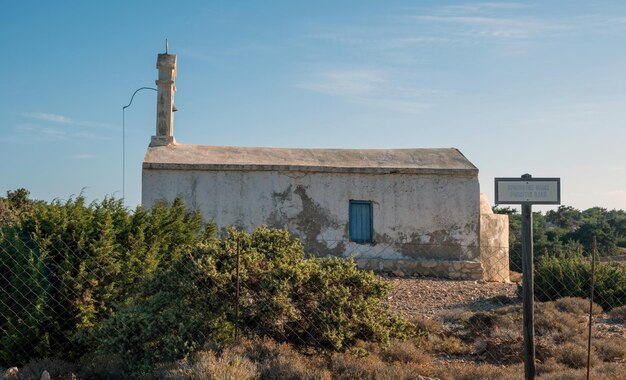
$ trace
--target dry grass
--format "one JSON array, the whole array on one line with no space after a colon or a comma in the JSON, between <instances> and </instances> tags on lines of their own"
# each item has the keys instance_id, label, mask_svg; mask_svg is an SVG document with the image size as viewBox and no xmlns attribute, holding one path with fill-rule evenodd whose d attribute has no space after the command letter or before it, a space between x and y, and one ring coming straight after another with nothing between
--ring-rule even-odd
<instances>
[{"instance_id":1,"label":"dry grass","mask_svg":"<svg viewBox=\"0 0 626 380\"><path fill-rule=\"evenodd\" d=\"M322 379L331 379L331 375L327 368L327 363L323 357L317 356L305 356L294 350L292 346L275 342L268 339L261 339L256 341L244 340L226 348L218 354L212 351L205 351L197 353L188 359L179 361L161 369L160 373L155 374L156 378L197 380L204 379L298 379L307 380Z\"/></svg>"},{"instance_id":2,"label":"dry grass","mask_svg":"<svg viewBox=\"0 0 626 380\"><path fill-rule=\"evenodd\" d=\"M414 325L415 325L416 335L421 336L438 334L442 332L443 328L442 323L437 320L426 318L415 317L409 321Z\"/></svg>"},{"instance_id":3,"label":"dry grass","mask_svg":"<svg viewBox=\"0 0 626 380\"><path fill-rule=\"evenodd\" d=\"M460 356L470 354L472 350L471 346L460 339L456 337L452 336L446 337L433 339L430 343L430 351L436 353L449 355L454 356Z\"/></svg>"},{"instance_id":4,"label":"dry grass","mask_svg":"<svg viewBox=\"0 0 626 380\"><path fill-rule=\"evenodd\" d=\"M469 331L470 334L483 334L492 330L499 329L508 329L513 328L514 324L512 319L509 316L487 312L478 312L468 319L466 323L466 327Z\"/></svg>"},{"instance_id":5,"label":"dry grass","mask_svg":"<svg viewBox=\"0 0 626 380\"><path fill-rule=\"evenodd\" d=\"M537 378L543 380L582 380L586 379L586 367L578 369L570 368L557 364L551 364L551 371L541 371L542 366L541 365L537 367ZM596 366L590 370L590 379L613 380L623 380L626 372L625 366L624 364L606 363L605 364Z\"/></svg>"},{"instance_id":6,"label":"dry grass","mask_svg":"<svg viewBox=\"0 0 626 380\"><path fill-rule=\"evenodd\" d=\"M444 323L465 323L472 317L474 313L466 309L460 308L456 308L452 309L446 310L440 314L440 316Z\"/></svg>"},{"instance_id":7,"label":"dry grass","mask_svg":"<svg viewBox=\"0 0 626 380\"><path fill-rule=\"evenodd\" d=\"M317 355L304 355L295 350L291 345L284 343L278 343L269 339L259 339L257 340L244 340L230 348L231 352L236 353L247 358L257 364L259 379L301 379L305 380L310 379L330 379L331 375L327 368L327 361L323 356Z\"/></svg>"},{"instance_id":8,"label":"dry grass","mask_svg":"<svg viewBox=\"0 0 626 380\"><path fill-rule=\"evenodd\" d=\"M626 305L624 305L619 307L611 309L608 314L611 319L615 322L622 323L626 323Z\"/></svg>"},{"instance_id":9,"label":"dry grass","mask_svg":"<svg viewBox=\"0 0 626 380\"><path fill-rule=\"evenodd\" d=\"M373 354L362 357L356 356L350 353L337 353L331 356L331 368L335 377L339 379L369 379L374 378L375 374L383 371L385 364L379 356Z\"/></svg>"},{"instance_id":10,"label":"dry grass","mask_svg":"<svg viewBox=\"0 0 626 380\"><path fill-rule=\"evenodd\" d=\"M569 313L577 315L588 315L589 313L590 304L589 299L586 299L574 297L565 297L555 301L554 304L557 309L562 312ZM593 314L599 314L603 312L603 310L601 306L593 302Z\"/></svg>"},{"instance_id":11,"label":"dry grass","mask_svg":"<svg viewBox=\"0 0 626 380\"><path fill-rule=\"evenodd\" d=\"M170 379L209 380L214 379L234 379L249 380L258 378L257 366L247 358L243 357L226 349L221 355L217 356L214 352L210 351L199 352L195 354L190 358L179 362L172 368L163 372L161 378Z\"/></svg>"},{"instance_id":12,"label":"dry grass","mask_svg":"<svg viewBox=\"0 0 626 380\"><path fill-rule=\"evenodd\" d=\"M561 372L567 368L567 367L562 364L557 362L555 358L550 358L542 362L537 363L536 368L536 375L540 378L544 375Z\"/></svg>"},{"instance_id":13,"label":"dry grass","mask_svg":"<svg viewBox=\"0 0 626 380\"><path fill-rule=\"evenodd\" d=\"M507 380L517 378L519 373L516 366L508 367L502 367L489 364L452 363L452 364L439 368L434 377L444 380L474 380L478 379L485 380Z\"/></svg>"},{"instance_id":14,"label":"dry grass","mask_svg":"<svg viewBox=\"0 0 626 380\"><path fill-rule=\"evenodd\" d=\"M332 378L340 380L375 380L403 380L416 379L420 376L426 376L433 375L435 371L434 367L429 363L424 363L408 362L402 363L397 361L385 362L380 356L373 354L363 357L359 357L349 353L335 353L331 358Z\"/></svg>"},{"instance_id":15,"label":"dry grass","mask_svg":"<svg viewBox=\"0 0 626 380\"><path fill-rule=\"evenodd\" d=\"M622 380L626 378L626 363L605 363L596 367L592 369L591 374L591 378L595 379L616 380Z\"/></svg>"},{"instance_id":16,"label":"dry grass","mask_svg":"<svg viewBox=\"0 0 626 380\"><path fill-rule=\"evenodd\" d=\"M407 341L393 340L387 348L383 350L379 354L384 361L389 362L410 363L425 364L430 363L430 358L424 351L417 347L413 341Z\"/></svg>"},{"instance_id":17,"label":"dry grass","mask_svg":"<svg viewBox=\"0 0 626 380\"><path fill-rule=\"evenodd\" d=\"M503 306L489 311L473 312L459 309L446 311L441 317L444 322L425 318L414 319L415 337L407 340L393 340L387 345L362 341L346 352L302 352L290 345L267 339L244 339L222 348L212 347L177 362L161 365L150 377L161 379L329 379L403 379L436 378L444 380L471 379L518 379L523 372L521 353L523 347L521 308L518 304ZM584 379L587 358L586 343L586 323L589 304L585 299L567 298L555 302L537 303L535 316L537 337L536 341L537 371L538 379ZM114 355L100 356L85 356L75 367L67 363L48 360L32 362L20 370L20 378L39 379L44 369L49 371L53 378L66 379L121 379L129 377L119 357ZM594 338L592 358L592 379L626 379L626 337ZM624 308L615 308L609 316L616 319L623 317Z\"/></svg>"},{"instance_id":18,"label":"dry grass","mask_svg":"<svg viewBox=\"0 0 626 380\"><path fill-rule=\"evenodd\" d=\"M587 348L582 345L574 343L565 343L565 344L558 346L555 351L555 356L558 362L563 364L568 367L577 369L586 367L588 354L587 353ZM592 350L590 357L592 367L597 363L598 359L596 354Z\"/></svg>"},{"instance_id":19,"label":"dry grass","mask_svg":"<svg viewBox=\"0 0 626 380\"><path fill-rule=\"evenodd\" d=\"M626 358L626 338L618 336L616 336L593 341L593 345L596 349L598 355L602 360L607 361L620 361Z\"/></svg>"},{"instance_id":20,"label":"dry grass","mask_svg":"<svg viewBox=\"0 0 626 380\"><path fill-rule=\"evenodd\" d=\"M523 346L523 338L520 331L509 329L505 329L495 331L487 337L476 340L476 352L486 361L496 364L507 364L518 363L522 361L521 353Z\"/></svg>"},{"instance_id":21,"label":"dry grass","mask_svg":"<svg viewBox=\"0 0 626 380\"><path fill-rule=\"evenodd\" d=\"M568 338L580 334L584 329L584 323L587 319L583 316L561 311L556 307L554 302L547 302L545 303L539 303L535 311L535 330L538 335L546 335L565 334L564 338Z\"/></svg>"}]
</instances>

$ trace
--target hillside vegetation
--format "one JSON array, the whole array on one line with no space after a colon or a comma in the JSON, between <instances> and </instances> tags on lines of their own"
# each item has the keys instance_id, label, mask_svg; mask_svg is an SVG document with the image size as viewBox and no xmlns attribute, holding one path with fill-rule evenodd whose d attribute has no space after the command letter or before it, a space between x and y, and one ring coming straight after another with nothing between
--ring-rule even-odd
<instances>
[{"instance_id":1,"label":"hillside vegetation","mask_svg":"<svg viewBox=\"0 0 626 380\"><path fill-rule=\"evenodd\" d=\"M180 200L150 209L126 210L120 201L111 198L88 204L82 196L49 202L31 200L26 190L20 188L0 201L0 367L21 366L23 378L39 378L43 367L58 374L79 373L81 378L123 378L143 376L162 378L376 378L416 378L418 374L448 378L509 378L520 371L520 305L449 317L452 330L433 320L408 320L390 311L387 301L391 284L370 272L358 270L353 260L309 258L299 241L292 239L286 230L260 227L250 233L230 228L220 237L214 224L202 222L201 214L188 211ZM536 296L547 302L537 310L545 316L541 334L546 340L543 374L580 371L584 329L584 301L557 300L565 296L588 297L590 270L586 233L607 227L602 254L611 256L623 242L623 211L572 212L565 215L582 215L578 223L562 222L555 215L536 216L537 230L536 288L544 291ZM623 320L626 285L626 267L607 263L596 270L597 302L618 321ZM621 378L625 371L613 362L625 360L622 339L601 342L594 352L598 376ZM512 214L512 248L520 242L516 214L509 210L499 210ZM561 310L563 305L579 305L573 310ZM575 346L562 346L566 339Z\"/></svg>"},{"instance_id":2,"label":"hillside vegetation","mask_svg":"<svg viewBox=\"0 0 626 380\"><path fill-rule=\"evenodd\" d=\"M594 286L595 300L606 310L626 304L626 262L617 261L612 263L610 258L624 252L626 245L626 213L622 210L612 210L596 207L581 211L569 206L561 206L556 210L551 210L545 213L533 212L533 236L535 267L535 297L543 301L554 300L564 297L589 297L591 290L592 267L590 258L593 251L593 241L596 237L596 255L608 263L598 263L595 269L595 282ZM521 273L521 216L515 209L495 207L494 212L509 215L510 239L510 269Z\"/></svg>"}]
</instances>

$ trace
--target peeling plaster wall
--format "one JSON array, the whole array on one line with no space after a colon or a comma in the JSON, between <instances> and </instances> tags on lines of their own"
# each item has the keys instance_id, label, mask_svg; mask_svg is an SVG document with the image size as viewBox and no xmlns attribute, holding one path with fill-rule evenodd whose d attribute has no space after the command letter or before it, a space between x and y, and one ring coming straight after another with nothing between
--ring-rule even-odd
<instances>
[{"instance_id":1,"label":"peeling plaster wall","mask_svg":"<svg viewBox=\"0 0 626 380\"><path fill-rule=\"evenodd\" d=\"M509 265L509 215L494 214L488 199L485 194L480 193L480 240L481 242L480 257L484 271L483 279L486 281L501 282L509 282L510 278Z\"/></svg>"},{"instance_id":2,"label":"peeling plaster wall","mask_svg":"<svg viewBox=\"0 0 626 380\"><path fill-rule=\"evenodd\" d=\"M457 261L461 260L475 262L479 261L479 184L476 176L413 175L407 174L340 174L285 171L205 171L183 170L143 170L142 198L144 206L151 207L160 199L172 200L180 195L189 207L200 210L206 220L212 220L221 228L232 225L251 230L262 224L278 227L286 227L302 241L307 252L319 255L353 256L359 259L405 259ZM348 211L350 199L373 201L374 244L359 244L348 241Z\"/></svg>"}]
</instances>

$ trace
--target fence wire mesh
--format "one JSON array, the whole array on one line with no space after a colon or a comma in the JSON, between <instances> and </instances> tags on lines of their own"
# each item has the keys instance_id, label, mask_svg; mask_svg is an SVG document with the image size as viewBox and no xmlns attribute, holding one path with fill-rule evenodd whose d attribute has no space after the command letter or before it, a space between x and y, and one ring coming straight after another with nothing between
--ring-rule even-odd
<instances>
[{"instance_id":1,"label":"fence wire mesh","mask_svg":"<svg viewBox=\"0 0 626 380\"><path fill-rule=\"evenodd\" d=\"M45 358L76 364L105 353L125 362L168 363L200 351L224 354L224 347L241 337L259 341L267 338L298 347L298 360L317 355L324 358L310 374L320 375L319 366L340 378L346 358L339 364L338 353L347 352L363 361L352 366L373 366L361 341L375 340L383 343L376 349L383 362L396 363L392 378L410 378L419 372L437 378L462 378L435 368L447 366L455 371L489 371L502 371L490 378L522 378L522 347L521 250L517 247L470 247L466 262L479 262L491 281L433 278L428 265L398 275L396 270L382 267L377 276L362 275L343 260L327 260L320 269L310 264L320 259L298 260L294 254L299 245L274 234L271 239L235 232L228 239L172 245L166 258L158 255L162 242L117 241L107 236L107 225L91 236L25 234L7 229L0 237L0 367L24 366ZM621 257L599 256L592 276L590 251L552 253L536 251L534 280L536 352L539 377L570 371L575 379L580 377L589 357L594 369L592 378L624 378L626 359L626 267ZM395 251L393 245L380 243L355 257L383 257ZM193 363L188 361L165 374L192 372ZM459 277L463 267L450 264L447 277ZM411 323L404 326L393 318L398 314ZM416 250L433 251L432 245L416 246ZM479 378L492 376L485 372L470 372ZM441 245L434 248L442 253L451 247ZM399 339L386 340L394 330ZM384 287L388 285L394 287L388 296ZM593 304L589 303L594 278ZM132 237L141 241L141 232ZM371 371L382 371L382 364ZM84 378L99 378L92 373ZM591 337L591 350L586 349Z\"/></svg>"}]
</instances>

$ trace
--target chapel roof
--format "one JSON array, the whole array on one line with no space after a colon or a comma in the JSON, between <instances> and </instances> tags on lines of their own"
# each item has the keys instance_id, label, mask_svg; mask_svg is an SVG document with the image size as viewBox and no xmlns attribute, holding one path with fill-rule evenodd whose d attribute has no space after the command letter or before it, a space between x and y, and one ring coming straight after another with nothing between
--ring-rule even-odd
<instances>
[{"instance_id":1,"label":"chapel roof","mask_svg":"<svg viewBox=\"0 0 626 380\"><path fill-rule=\"evenodd\" d=\"M379 149L323 149L214 146L186 144L171 144L164 146L152 146L148 148L143 164L143 169L178 170L239 171L289 171L343 173L384 174L395 173L418 174L477 175L479 170L456 148Z\"/></svg>"}]
</instances>

